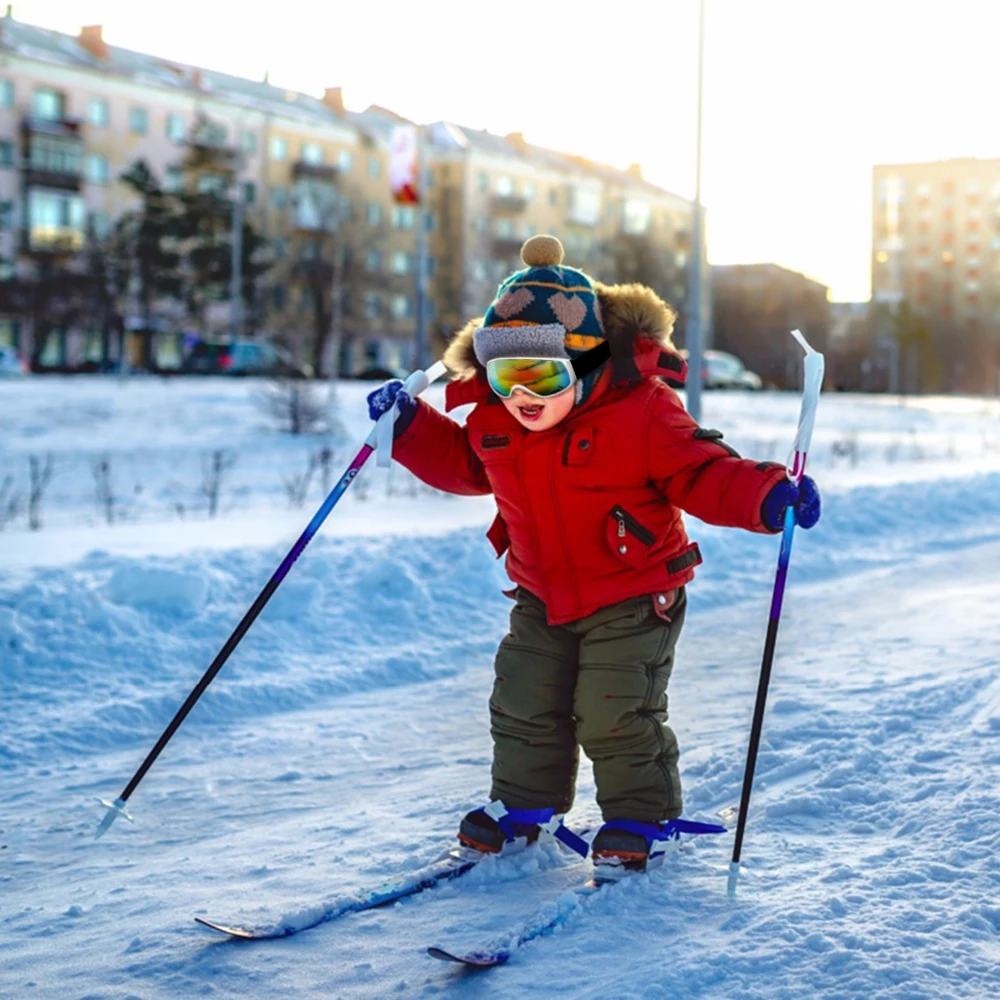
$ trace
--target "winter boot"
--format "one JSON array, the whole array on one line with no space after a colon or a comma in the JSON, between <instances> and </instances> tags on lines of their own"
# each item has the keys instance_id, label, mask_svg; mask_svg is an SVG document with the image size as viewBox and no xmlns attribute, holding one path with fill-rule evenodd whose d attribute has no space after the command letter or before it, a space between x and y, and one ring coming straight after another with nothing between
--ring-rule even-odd
<instances>
[{"instance_id":1,"label":"winter boot","mask_svg":"<svg viewBox=\"0 0 1000 1000\"><path fill-rule=\"evenodd\" d=\"M466 815L461 822L458 838L462 845L484 853L514 853L537 841L543 830L568 848L583 856L587 853L587 843L563 825L561 816L556 816L554 808L538 809L509 809L496 800L485 807L474 810Z\"/></svg>"},{"instance_id":2,"label":"winter boot","mask_svg":"<svg viewBox=\"0 0 1000 1000\"><path fill-rule=\"evenodd\" d=\"M676 846L682 833L694 835L726 832L723 826L676 819L655 823L646 823L629 820L609 820L600 828L591 845L592 859L599 877L611 878L626 871L646 871L661 864L669 848Z\"/></svg>"}]
</instances>

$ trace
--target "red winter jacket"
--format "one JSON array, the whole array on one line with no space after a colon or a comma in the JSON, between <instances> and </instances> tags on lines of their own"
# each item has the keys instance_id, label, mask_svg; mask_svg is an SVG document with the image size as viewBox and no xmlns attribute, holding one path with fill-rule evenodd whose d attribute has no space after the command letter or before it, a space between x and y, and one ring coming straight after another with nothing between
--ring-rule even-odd
<instances>
[{"instance_id":1,"label":"red winter jacket","mask_svg":"<svg viewBox=\"0 0 1000 1000\"><path fill-rule=\"evenodd\" d=\"M524 429L491 391L470 349L475 320L460 333L445 359L473 376L446 387L446 410L475 402L463 427L422 400L411 423L393 446L393 457L430 486L457 494L494 494L499 512L487 534L499 556L508 551L506 567L509 578L544 600L550 625L572 621L630 597L662 594L691 580L701 558L697 545L688 541L681 510L710 523L767 533L759 515L765 494L785 475L784 466L741 459L721 439L721 432L700 428L685 411L676 393L659 377L683 378L686 366L679 356L664 347L670 336L647 317L644 330L615 324L615 293L636 293L637 286L599 286L605 325L613 351L614 371L607 365L589 399L555 427L539 432Z\"/></svg>"}]
</instances>

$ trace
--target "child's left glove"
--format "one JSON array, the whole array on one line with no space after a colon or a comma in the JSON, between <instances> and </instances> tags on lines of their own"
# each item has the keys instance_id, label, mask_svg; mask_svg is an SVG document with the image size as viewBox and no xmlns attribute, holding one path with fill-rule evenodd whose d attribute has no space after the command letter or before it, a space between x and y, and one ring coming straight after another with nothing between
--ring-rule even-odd
<instances>
[{"instance_id":1,"label":"child's left glove","mask_svg":"<svg viewBox=\"0 0 1000 1000\"><path fill-rule=\"evenodd\" d=\"M805 529L813 527L818 521L821 515L821 502L819 492L814 479L804 475L797 486L787 479L777 483L766 496L761 507L761 522L771 531L779 531L783 529L786 509L790 506L794 507L796 524Z\"/></svg>"}]
</instances>

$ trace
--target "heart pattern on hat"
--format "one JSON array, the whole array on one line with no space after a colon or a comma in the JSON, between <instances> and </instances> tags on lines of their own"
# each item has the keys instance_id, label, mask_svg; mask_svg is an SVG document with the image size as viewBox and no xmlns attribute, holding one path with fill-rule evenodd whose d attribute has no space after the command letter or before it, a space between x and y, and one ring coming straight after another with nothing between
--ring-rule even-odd
<instances>
[{"instance_id":1,"label":"heart pattern on hat","mask_svg":"<svg viewBox=\"0 0 1000 1000\"><path fill-rule=\"evenodd\" d=\"M529 289L521 287L516 289L509 289L495 301L492 308L497 313L505 320L524 310L536 298Z\"/></svg>"},{"instance_id":2,"label":"heart pattern on hat","mask_svg":"<svg viewBox=\"0 0 1000 1000\"><path fill-rule=\"evenodd\" d=\"M568 297L561 292L551 295L548 301L550 307L567 331L572 331L576 329L584 322L587 312L587 304L575 294Z\"/></svg>"}]
</instances>

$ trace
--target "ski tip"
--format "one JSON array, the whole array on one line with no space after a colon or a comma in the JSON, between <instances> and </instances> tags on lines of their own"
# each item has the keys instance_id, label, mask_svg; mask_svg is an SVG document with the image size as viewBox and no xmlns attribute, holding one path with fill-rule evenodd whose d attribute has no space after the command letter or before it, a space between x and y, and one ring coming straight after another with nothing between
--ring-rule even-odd
<instances>
[{"instance_id":1,"label":"ski tip","mask_svg":"<svg viewBox=\"0 0 1000 1000\"><path fill-rule=\"evenodd\" d=\"M427 953L434 958L463 965L469 968L491 968L504 963L509 959L510 954L506 952L479 955L473 954L462 956L457 955L436 946L427 948Z\"/></svg>"},{"instance_id":2,"label":"ski tip","mask_svg":"<svg viewBox=\"0 0 1000 1000\"><path fill-rule=\"evenodd\" d=\"M246 928L221 924L197 916L193 918L197 923L209 929L233 938L244 940L254 940L259 936L253 932Z\"/></svg>"}]
</instances>

